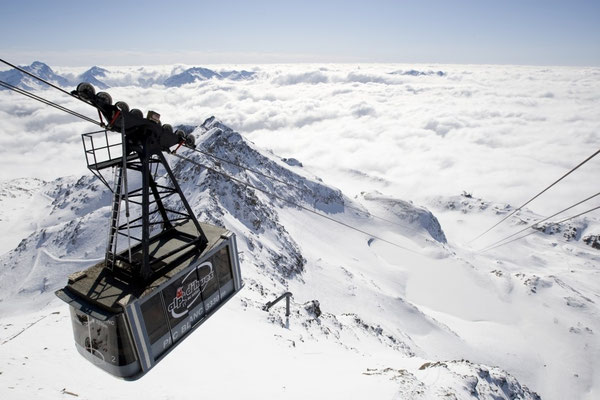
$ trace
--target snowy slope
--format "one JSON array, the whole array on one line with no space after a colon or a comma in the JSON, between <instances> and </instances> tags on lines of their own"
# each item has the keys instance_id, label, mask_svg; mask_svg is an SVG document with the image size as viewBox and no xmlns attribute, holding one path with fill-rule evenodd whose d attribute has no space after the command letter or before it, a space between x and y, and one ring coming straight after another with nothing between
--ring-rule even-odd
<instances>
[{"instance_id":1,"label":"snowy slope","mask_svg":"<svg viewBox=\"0 0 600 400\"><path fill-rule=\"evenodd\" d=\"M110 199L106 190L93 177L65 178L52 182L10 181L2 187L4 205L3 229L28 214L37 215L38 225L21 223L19 245L6 240L8 251L0 258L0 395L4 398L61 398L73 393L87 399L144 395L147 399L188 396L193 381L200 395L239 398L537 398L536 391L544 398L594 398L599 389L597 361L600 356L598 306L598 251L582 239L598 232L598 220L586 218L573 221L580 234L563 236L574 229L566 226L554 234L534 235L508 252L477 253L456 240L458 231L467 227L480 228L509 211L511 207L465 196L432 198L428 208L372 191L352 199L317 178L299 162L290 162L260 149L212 117L194 131L199 148L263 173L257 174L223 162L215 163L200 154L184 151L184 155L282 197L404 247L398 247L340 225L190 163L172 158L173 168L192 207L201 220L223 225L237 234L246 288L146 377L134 383L118 381L87 363L74 351L67 308L54 298L53 291L64 285L67 275L103 258ZM264 313L261 306L288 289L294 293L291 318L285 319L283 306ZM223 387L225 374L237 384ZM165 381L188 382L184 385L165 385ZM528 210L518 217L535 218ZM43 195L46 201L33 201Z\"/></svg>"},{"instance_id":2,"label":"snowy slope","mask_svg":"<svg viewBox=\"0 0 600 400\"><path fill-rule=\"evenodd\" d=\"M37 227L41 216L31 208L31 204L49 204L52 200L43 194L43 188L46 184L46 182L36 179L23 178L10 181L0 182L0 222L3 228L7 232L11 232L11 235L5 235L0 243L0 253L4 253L14 248L22 238L26 236Z\"/></svg>"}]
</instances>

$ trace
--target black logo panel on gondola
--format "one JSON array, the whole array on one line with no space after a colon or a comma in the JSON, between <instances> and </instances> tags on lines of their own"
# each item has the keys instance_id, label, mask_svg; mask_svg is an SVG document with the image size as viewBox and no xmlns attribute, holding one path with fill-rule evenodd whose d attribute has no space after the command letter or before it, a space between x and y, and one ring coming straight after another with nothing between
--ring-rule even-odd
<instances>
[{"instance_id":1,"label":"black logo panel on gondola","mask_svg":"<svg viewBox=\"0 0 600 400\"><path fill-rule=\"evenodd\" d=\"M180 278L175 280L172 284L163 289L162 293L166 308L171 328L171 333L173 341L177 341L199 320L203 317L205 313L201 295L202 291L202 283L198 276L195 268Z\"/></svg>"}]
</instances>

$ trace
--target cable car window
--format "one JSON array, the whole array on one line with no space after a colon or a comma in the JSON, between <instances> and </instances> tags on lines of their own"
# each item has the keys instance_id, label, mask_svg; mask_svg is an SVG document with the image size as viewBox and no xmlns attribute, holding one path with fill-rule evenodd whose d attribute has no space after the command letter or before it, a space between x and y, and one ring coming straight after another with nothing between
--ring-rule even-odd
<instances>
[{"instance_id":1,"label":"cable car window","mask_svg":"<svg viewBox=\"0 0 600 400\"><path fill-rule=\"evenodd\" d=\"M212 261L206 261L198 266L198 272L200 280L203 300L205 309L207 312L211 309L218 303L220 299L218 291L219 287L216 273Z\"/></svg>"},{"instance_id":2,"label":"cable car window","mask_svg":"<svg viewBox=\"0 0 600 400\"><path fill-rule=\"evenodd\" d=\"M229 247L225 246L218 251L215 255L213 259L213 263L216 269L219 280L219 284L221 293L221 298L225 298L227 295L233 291L233 285L231 267L230 259L229 254Z\"/></svg>"},{"instance_id":3,"label":"cable car window","mask_svg":"<svg viewBox=\"0 0 600 400\"><path fill-rule=\"evenodd\" d=\"M221 287L230 280L232 279L231 272L231 268L228 251L228 247L224 247L215 254L213 261L213 264L217 270L217 273L219 277L219 283Z\"/></svg>"},{"instance_id":4,"label":"cable car window","mask_svg":"<svg viewBox=\"0 0 600 400\"><path fill-rule=\"evenodd\" d=\"M140 306L146 329L151 344L154 344L158 340L168 333L168 326L161 299L159 295L155 295Z\"/></svg>"},{"instance_id":5,"label":"cable car window","mask_svg":"<svg viewBox=\"0 0 600 400\"><path fill-rule=\"evenodd\" d=\"M78 311L71 307L71 316L75 339L77 344L97 358L99 363L104 362L115 365L128 365L136 360L132 344L126 330L125 321L122 314L103 321L98 320Z\"/></svg>"},{"instance_id":6,"label":"cable car window","mask_svg":"<svg viewBox=\"0 0 600 400\"><path fill-rule=\"evenodd\" d=\"M118 352L118 365L127 365L137 360L134 348L127 330L127 326L124 315L120 314L116 319L117 325L117 332L116 339L117 341L116 348ZM111 357L111 363L114 363L115 360L114 353L115 346L112 346L113 351ZM114 335L111 336L114 338Z\"/></svg>"}]
</instances>

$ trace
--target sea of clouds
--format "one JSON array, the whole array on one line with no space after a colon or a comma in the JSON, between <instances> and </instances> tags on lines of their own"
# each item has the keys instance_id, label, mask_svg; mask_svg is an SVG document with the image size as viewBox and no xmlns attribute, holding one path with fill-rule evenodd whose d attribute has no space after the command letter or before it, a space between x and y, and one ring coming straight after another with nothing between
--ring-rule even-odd
<instances>
[{"instance_id":1,"label":"sea of clouds","mask_svg":"<svg viewBox=\"0 0 600 400\"><path fill-rule=\"evenodd\" d=\"M109 71L104 81L112 87L108 91L115 100L125 100L131 107L160 112L164 124L198 124L213 115L260 146L284 157L294 157L327 183L340 187L350 195L373 189L407 200L421 201L432 196L458 194L465 191L490 200L518 205L600 148L600 68L454 65L349 64L287 65L202 65L215 70L245 69L256 73L253 79L236 81L212 79L169 89L157 83L186 66L106 67ZM0 97L0 180L27 177L50 179L65 175L86 173L80 134L96 128L92 125L16 94L2 91ZM536 211L545 215L565 207L598 191L599 155L531 206ZM55 90L43 90L40 95L91 117L97 116L90 107ZM84 71L76 68L54 68L59 74L74 75Z\"/></svg>"}]
</instances>

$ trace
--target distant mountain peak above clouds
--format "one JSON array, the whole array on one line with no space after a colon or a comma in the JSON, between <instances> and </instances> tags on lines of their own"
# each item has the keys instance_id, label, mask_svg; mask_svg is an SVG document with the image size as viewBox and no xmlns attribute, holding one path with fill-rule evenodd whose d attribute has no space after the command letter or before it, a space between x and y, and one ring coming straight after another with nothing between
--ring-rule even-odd
<instances>
[{"instance_id":1,"label":"distant mountain peak above clouds","mask_svg":"<svg viewBox=\"0 0 600 400\"><path fill-rule=\"evenodd\" d=\"M85 72L92 74L97 77L104 77L108 71L108 70L105 69L97 66L93 66L87 71Z\"/></svg>"},{"instance_id":2,"label":"distant mountain peak above clouds","mask_svg":"<svg viewBox=\"0 0 600 400\"><path fill-rule=\"evenodd\" d=\"M234 80L241 80L252 79L255 77L256 73L251 71L241 70L242 71L234 70L229 70L227 71L220 71L220 74L222 78Z\"/></svg>"},{"instance_id":3,"label":"distant mountain peak above clouds","mask_svg":"<svg viewBox=\"0 0 600 400\"><path fill-rule=\"evenodd\" d=\"M11 69L6 71L0 71L0 80L4 81L14 86L27 90L31 90L39 88L45 88L49 87L38 80L26 74L14 69ZM19 66L24 70L45 80L63 87L69 87L71 84L69 80L53 71L48 65L40 61L34 61L30 66Z\"/></svg>"},{"instance_id":4,"label":"distant mountain peak above clouds","mask_svg":"<svg viewBox=\"0 0 600 400\"><path fill-rule=\"evenodd\" d=\"M53 73L52 69L46 64L40 61L35 61L28 67L26 66L22 68L29 71L29 72L47 75L48 74Z\"/></svg>"},{"instance_id":5,"label":"distant mountain peak above clouds","mask_svg":"<svg viewBox=\"0 0 600 400\"><path fill-rule=\"evenodd\" d=\"M93 85L98 88L103 89L108 89L110 86L97 78L105 78L109 71L100 67L94 66L79 76L79 82L87 82Z\"/></svg>"},{"instance_id":6,"label":"distant mountain peak above clouds","mask_svg":"<svg viewBox=\"0 0 600 400\"><path fill-rule=\"evenodd\" d=\"M149 87L156 85L162 85L166 87L179 87L189 84L213 80L236 81L248 81L258 78L257 72L243 69L212 69L200 66L189 67L180 65L171 69L142 67L136 69L115 67L104 68L94 65L79 75L68 73L61 75L52 70L48 65L40 61L35 61L30 65L22 68L51 82L63 87L74 87L81 82L87 82L102 90L112 87L128 86ZM364 83L397 83L400 77L445 77L449 74L443 70L409 69L394 70L381 74L371 74L362 72L360 66L357 70L349 72L344 79L328 73L326 69L322 68L317 71L287 74L275 77L275 82L282 84L312 83L314 84L331 82L341 79L342 81ZM45 88L47 87L34 79L14 70L0 71L0 78L8 83L26 90Z\"/></svg>"},{"instance_id":7,"label":"distant mountain peak above clouds","mask_svg":"<svg viewBox=\"0 0 600 400\"><path fill-rule=\"evenodd\" d=\"M235 70L228 70L219 72L201 67L191 67L180 73L171 76L164 81L164 85L168 87L178 87L187 84L199 81L203 81L211 79L218 79L241 80L252 79L256 73L244 70L239 71Z\"/></svg>"},{"instance_id":8,"label":"distant mountain peak above clouds","mask_svg":"<svg viewBox=\"0 0 600 400\"><path fill-rule=\"evenodd\" d=\"M195 68L190 68L178 74L173 75L164 81L164 85L168 87L178 87L193 82L207 80L219 76L216 72L209 69L204 68L200 67L193 67Z\"/></svg>"},{"instance_id":9,"label":"distant mountain peak above clouds","mask_svg":"<svg viewBox=\"0 0 600 400\"><path fill-rule=\"evenodd\" d=\"M239 81L253 79L256 73L251 71L230 69L219 71L197 66L182 70L178 68L170 72L163 73L155 72L143 72L143 68L139 68L140 75L133 74L122 74L116 71L97 66L93 66L79 75L69 73L62 75L56 72L48 65L40 61L34 61L30 66L20 66L24 70L50 82L66 88L74 87L81 82L87 82L102 90L118 86L135 86L148 87L156 84L168 87L178 87L188 84L213 79ZM0 79L12 85L25 90L46 89L48 87L34 78L14 69L0 71Z\"/></svg>"},{"instance_id":10,"label":"distant mountain peak above clouds","mask_svg":"<svg viewBox=\"0 0 600 400\"><path fill-rule=\"evenodd\" d=\"M399 70L391 72L390 73L390 74L395 75L416 76L427 76L436 75L442 77L447 75L447 73L443 71L440 70L436 71L431 70L423 71L412 69L408 70Z\"/></svg>"}]
</instances>

